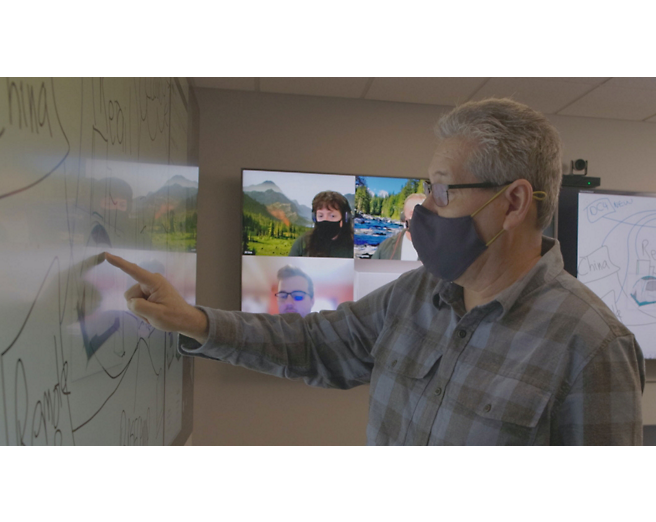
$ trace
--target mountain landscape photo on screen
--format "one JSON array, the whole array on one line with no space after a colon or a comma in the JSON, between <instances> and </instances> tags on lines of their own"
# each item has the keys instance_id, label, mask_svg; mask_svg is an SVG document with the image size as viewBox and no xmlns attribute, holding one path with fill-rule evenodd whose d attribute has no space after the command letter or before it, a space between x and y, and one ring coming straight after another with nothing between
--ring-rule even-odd
<instances>
[{"instance_id":1,"label":"mountain landscape photo on screen","mask_svg":"<svg viewBox=\"0 0 656 522\"><path fill-rule=\"evenodd\" d=\"M333 190L344 195L353 209L355 200L355 178L351 176L308 174L287 172L257 171L243 170L243 207L242 254L247 255L287 256L294 242L298 237L312 229L312 200L316 194L325 190Z\"/></svg>"}]
</instances>

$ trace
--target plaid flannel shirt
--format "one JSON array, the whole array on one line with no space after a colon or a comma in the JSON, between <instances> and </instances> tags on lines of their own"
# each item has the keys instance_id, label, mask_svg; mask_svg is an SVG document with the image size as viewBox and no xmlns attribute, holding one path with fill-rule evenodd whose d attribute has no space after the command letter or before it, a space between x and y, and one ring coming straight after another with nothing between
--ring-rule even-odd
<instances>
[{"instance_id":1,"label":"plaid flannel shirt","mask_svg":"<svg viewBox=\"0 0 656 522\"><path fill-rule=\"evenodd\" d=\"M645 380L644 359L635 338L596 295L565 271L558 241L543 238L543 256L530 272L490 302L466 312L460 286L435 279L423 268L415 270L357 301L341 304L337 310L310 314L303 318L296 314L272 315L222 311L201 307L209 317L210 335L205 345L181 346L181 353L216 359L286 378L299 378L311 385L345 389L370 382L370 398L367 444L413 445L562 444L642 444L641 398Z\"/></svg>"}]
</instances>

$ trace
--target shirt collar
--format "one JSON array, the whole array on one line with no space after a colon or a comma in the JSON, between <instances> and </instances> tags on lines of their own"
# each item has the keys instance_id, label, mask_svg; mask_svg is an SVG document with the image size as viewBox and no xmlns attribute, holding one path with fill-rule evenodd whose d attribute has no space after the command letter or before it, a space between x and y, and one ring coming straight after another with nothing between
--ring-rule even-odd
<instances>
[{"instance_id":1,"label":"shirt collar","mask_svg":"<svg viewBox=\"0 0 656 522\"><path fill-rule=\"evenodd\" d=\"M502 309L501 318L505 316L509 311L522 297L531 293L535 290L548 283L560 274L564 268L564 263L559 242L555 239L542 236L541 258L531 270L523 277L497 295L494 300L482 306L487 307L496 304L500 305ZM439 280L432 295L433 303L440 310L443 302L453 307L462 300L462 287L452 282Z\"/></svg>"}]
</instances>

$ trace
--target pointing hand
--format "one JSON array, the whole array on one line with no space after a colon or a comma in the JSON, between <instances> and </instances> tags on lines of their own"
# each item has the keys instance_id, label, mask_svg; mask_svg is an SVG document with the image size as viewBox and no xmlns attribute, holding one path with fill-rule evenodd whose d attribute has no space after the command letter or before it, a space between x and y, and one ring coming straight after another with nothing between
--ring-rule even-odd
<instances>
[{"instance_id":1,"label":"pointing hand","mask_svg":"<svg viewBox=\"0 0 656 522\"><path fill-rule=\"evenodd\" d=\"M105 253L105 259L112 265L120 269L138 282L126 291L124 295L127 301L127 306L130 311L157 329L168 331L177 331L202 343L207 340L209 328L208 320L204 312L188 304L171 284L160 274L150 272L120 257Z\"/></svg>"}]
</instances>

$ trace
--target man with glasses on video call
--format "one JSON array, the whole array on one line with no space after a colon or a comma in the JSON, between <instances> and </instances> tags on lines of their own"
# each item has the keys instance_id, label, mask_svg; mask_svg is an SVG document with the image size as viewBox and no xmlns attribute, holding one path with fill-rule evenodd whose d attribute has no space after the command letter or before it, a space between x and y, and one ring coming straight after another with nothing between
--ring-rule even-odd
<instances>
[{"instance_id":1,"label":"man with glasses on video call","mask_svg":"<svg viewBox=\"0 0 656 522\"><path fill-rule=\"evenodd\" d=\"M279 313L297 313L304 317L311 312L314 302L314 287L312 279L300 268L290 265L286 265L279 270L277 274L278 284L278 291L275 295L277 301Z\"/></svg>"},{"instance_id":2,"label":"man with glasses on video call","mask_svg":"<svg viewBox=\"0 0 656 522\"><path fill-rule=\"evenodd\" d=\"M307 384L345 389L370 383L367 443L396 445L579 444L642 444L641 394L644 387L644 359L634 337L596 295L565 271L558 241L541 235L555 213L562 176L562 144L555 129L544 116L517 101L492 99L460 105L441 118L435 129L439 142L429 169L424 205L416 205L411 223L412 240L423 266L356 301L342 304L335 310L300 316L296 314L271 315L230 312L188 305L162 277L111 255L107 259L140 282L125 293L129 309L159 329L179 331L200 343L181 347L182 354L207 356L279 376L304 379Z\"/></svg>"}]
</instances>

